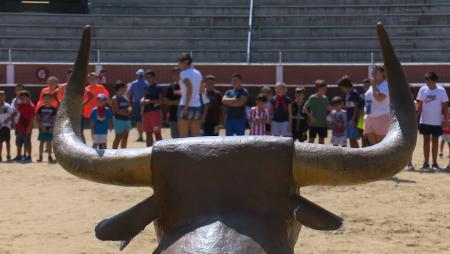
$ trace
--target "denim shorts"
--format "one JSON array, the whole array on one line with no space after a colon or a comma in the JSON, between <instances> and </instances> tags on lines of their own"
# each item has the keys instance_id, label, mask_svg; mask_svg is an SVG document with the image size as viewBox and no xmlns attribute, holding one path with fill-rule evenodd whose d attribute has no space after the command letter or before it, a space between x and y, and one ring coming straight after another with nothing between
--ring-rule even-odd
<instances>
[{"instance_id":1,"label":"denim shorts","mask_svg":"<svg viewBox=\"0 0 450 254\"><path fill-rule=\"evenodd\" d=\"M114 117L113 124L115 131L116 134L121 134L127 132L131 129L131 124L130 120L123 120L115 118Z\"/></svg>"},{"instance_id":2,"label":"denim shorts","mask_svg":"<svg viewBox=\"0 0 450 254\"><path fill-rule=\"evenodd\" d=\"M187 106L179 106L178 109L177 115L178 119L183 120L200 120L203 112L202 107L188 107L187 111L183 113L183 109Z\"/></svg>"}]
</instances>

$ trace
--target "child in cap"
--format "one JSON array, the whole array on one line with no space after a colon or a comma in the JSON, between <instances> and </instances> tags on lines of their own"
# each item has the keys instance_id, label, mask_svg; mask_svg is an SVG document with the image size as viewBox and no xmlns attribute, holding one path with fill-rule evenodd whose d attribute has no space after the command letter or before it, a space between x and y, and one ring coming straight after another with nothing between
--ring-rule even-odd
<instances>
[{"instance_id":1,"label":"child in cap","mask_svg":"<svg viewBox=\"0 0 450 254\"><path fill-rule=\"evenodd\" d=\"M38 108L36 118L39 130L38 142L40 142L39 151L39 155L38 162L43 162L43 157L44 147L45 145L48 152L48 162L53 163L55 162L52 156L52 144L51 144L53 137L53 129L56 116L57 110L52 104L52 100L53 94L50 92L43 92L41 106Z\"/></svg>"},{"instance_id":2,"label":"child in cap","mask_svg":"<svg viewBox=\"0 0 450 254\"><path fill-rule=\"evenodd\" d=\"M109 123L112 117L112 112L108 106L106 106L107 98L106 94L101 93L97 95L97 105L92 111L89 118L92 125L93 139L93 147L100 149L106 149L107 145L107 135L109 127Z\"/></svg>"}]
</instances>

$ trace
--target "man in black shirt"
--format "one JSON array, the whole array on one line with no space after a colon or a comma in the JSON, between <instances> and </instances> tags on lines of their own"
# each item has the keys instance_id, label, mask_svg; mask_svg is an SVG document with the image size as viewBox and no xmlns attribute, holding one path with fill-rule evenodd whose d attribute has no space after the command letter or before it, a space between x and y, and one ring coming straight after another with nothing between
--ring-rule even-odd
<instances>
[{"instance_id":1,"label":"man in black shirt","mask_svg":"<svg viewBox=\"0 0 450 254\"><path fill-rule=\"evenodd\" d=\"M179 71L180 71L178 67L174 67L172 71L172 77L173 81L168 87L165 96L165 105L167 105L169 110L169 123L171 135L172 138L178 138L179 136L178 128L177 123L177 116L178 106L180 101L181 95L180 87L178 83L179 79Z\"/></svg>"},{"instance_id":2,"label":"man in black shirt","mask_svg":"<svg viewBox=\"0 0 450 254\"><path fill-rule=\"evenodd\" d=\"M215 89L215 81L216 79L214 75L206 75L205 82L206 94L209 100L208 109L203 127L203 136L219 136L219 124L223 123L223 111L222 96L221 92Z\"/></svg>"}]
</instances>

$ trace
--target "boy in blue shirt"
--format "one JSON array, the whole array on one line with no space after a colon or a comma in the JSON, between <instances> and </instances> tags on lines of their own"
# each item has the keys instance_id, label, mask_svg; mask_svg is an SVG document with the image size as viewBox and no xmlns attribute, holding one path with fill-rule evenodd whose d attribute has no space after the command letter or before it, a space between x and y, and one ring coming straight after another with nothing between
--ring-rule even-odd
<instances>
[{"instance_id":1,"label":"boy in blue shirt","mask_svg":"<svg viewBox=\"0 0 450 254\"><path fill-rule=\"evenodd\" d=\"M110 108L106 106L107 96L102 93L97 96L98 106L93 109L91 113L89 118L92 125L91 124L93 135L93 148L106 149L107 145L107 135L110 121L112 117L112 112Z\"/></svg>"}]
</instances>

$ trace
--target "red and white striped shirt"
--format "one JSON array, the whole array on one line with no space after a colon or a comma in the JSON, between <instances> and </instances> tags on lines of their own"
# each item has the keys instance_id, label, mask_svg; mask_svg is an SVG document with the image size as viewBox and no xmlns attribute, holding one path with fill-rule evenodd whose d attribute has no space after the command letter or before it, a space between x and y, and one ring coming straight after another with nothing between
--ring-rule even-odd
<instances>
[{"instance_id":1,"label":"red and white striped shirt","mask_svg":"<svg viewBox=\"0 0 450 254\"><path fill-rule=\"evenodd\" d=\"M257 107L252 107L252 108L249 114L250 130L250 135L265 135L266 129L266 123L268 120L268 114L265 108L261 112ZM264 120L261 122L259 121Z\"/></svg>"}]
</instances>

